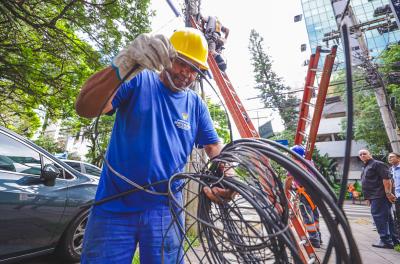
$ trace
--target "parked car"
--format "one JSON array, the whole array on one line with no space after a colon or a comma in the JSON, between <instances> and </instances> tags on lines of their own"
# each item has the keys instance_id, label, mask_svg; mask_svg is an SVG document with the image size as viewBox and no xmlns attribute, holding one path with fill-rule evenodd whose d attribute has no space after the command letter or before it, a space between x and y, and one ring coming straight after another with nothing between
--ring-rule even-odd
<instances>
[{"instance_id":1,"label":"parked car","mask_svg":"<svg viewBox=\"0 0 400 264\"><path fill-rule=\"evenodd\" d=\"M101 173L101 168L100 168L96 166L82 161L72 160L63 160L65 159L61 160L76 170L84 174L86 174L99 177Z\"/></svg>"},{"instance_id":2,"label":"parked car","mask_svg":"<svg viewBox=\"0 0 400 264\"><path fill-rule=\"evenodd\" d=\"M0 126L0 262L20 261L20 259L42 254L54 252L60 255L60 259L75 262L79 261L82 247L82 241L89 211L87 206L94 198L98 183L98 177L89 176L78 172L43 149L23 137Z\"/></svg>"}]
</instances>

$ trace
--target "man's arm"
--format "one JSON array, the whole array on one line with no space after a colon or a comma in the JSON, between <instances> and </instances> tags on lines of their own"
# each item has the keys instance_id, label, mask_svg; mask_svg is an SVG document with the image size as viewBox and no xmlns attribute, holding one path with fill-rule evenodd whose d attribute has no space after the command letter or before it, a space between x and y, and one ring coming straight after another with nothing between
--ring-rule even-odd
<instances>
[{"instance_id":1,"label":"man's arm","mask_svg":"<svg viewBox=\"0 0 400 264\"><path fill-rule=\"evenodd\" d=\"M106 113L113 109L111 104L113 97L112 93L117 87L121 80L129 80L139 73L144 68L151 70L163 71L163 69L172 67L172 59L176 57L177 53L173 46L165 36L160 35L141 34L117 54L113 61L113 67L108 67L90 77L83 87L77 99L75 106L77 112L80 116L91 118L100 114L100 109L106 102L107 98L111 97L102 113Z\"/></svg>"},{"instance_id":2,"label":"man's arm","mask_svg":"<svg viewBox=\"0 0 400 264\"><path fill-rule=\"evenodd\" d=\"M225 37L225 41L228 37L229 33L229 29L227 27L223 27L221 30L224 32L225 36L224 39Z\"/></svg>"},{"instance_id":3,"label":"man's arm","mask_svg":"<svg viewBox=\"0 0 400 264\"><path fill-rule=\"evenodd\" d=\"M109 66L93 75L87 80L82 89L77 99L75 104L75 108L78 114L83 117L90 118L96 117L99 113L101 108L104 104L106 102L107 98L111 96L101 114L106 113L112 110L111 102L114 96L115 95L110 95L119 83L119 80L113 68Z\"/></svg>"},{"instance_id":4,"label":"man's arm","mask_svg":"<svg viewBox=\"0 0 400 264\"><path fill-rule=\"evenodd\" d=\"M391 179L383 179L383 183L386 196L389 201L393 203L396 201L396 197L395 196L392 192L392 184Z\"/></svg>"},{"instance_id":5,"label":"man's arm","mask_svg":"<svg viewBox=\"0 0 400 264\"><path fill-rule=\"evenodd\" d=\"M207 155L210 159L216 156L221 152L222 148L222 144L219 142L216 143L207 145L206 144L204 148Z\"/></svg>"}]
</instances>

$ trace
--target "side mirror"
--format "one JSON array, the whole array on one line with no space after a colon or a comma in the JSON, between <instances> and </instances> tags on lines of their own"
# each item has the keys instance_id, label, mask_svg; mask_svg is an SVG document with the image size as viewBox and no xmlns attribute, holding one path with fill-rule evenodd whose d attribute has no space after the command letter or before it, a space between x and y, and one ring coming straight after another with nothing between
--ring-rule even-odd
<instances>
[{"instance_id":1,"label":"side mirror","mask_svg":"<svg viewBox=\"0 0 400 264\"><path fill-rule=\"evenodd\" d=\"M51 164L46 164L43 168L42 170L40 179L44 182L44 185L49 186L54 186L55 182L55 180L61 173L60 171L55 165Z\"/></svg>"}]
</instances>

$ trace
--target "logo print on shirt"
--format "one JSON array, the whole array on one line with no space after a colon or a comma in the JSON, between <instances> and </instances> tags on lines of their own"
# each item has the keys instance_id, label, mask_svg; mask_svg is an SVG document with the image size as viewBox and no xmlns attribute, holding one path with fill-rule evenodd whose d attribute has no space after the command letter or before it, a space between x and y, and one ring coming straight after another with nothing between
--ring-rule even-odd
<instances>
[{"instance_id":1,"label":"logo print on shirt","mask_svg":"<svg viewBox=\"0 0 400 264\"><path fill-rule=\"evenodd\" d=\"M189 122L187 121L188 119L188 113L182 113L182 119L175 120L174 123L176 126L177 127L184 130L190 130L191 127Z\"/></svg>"}]
</instances>

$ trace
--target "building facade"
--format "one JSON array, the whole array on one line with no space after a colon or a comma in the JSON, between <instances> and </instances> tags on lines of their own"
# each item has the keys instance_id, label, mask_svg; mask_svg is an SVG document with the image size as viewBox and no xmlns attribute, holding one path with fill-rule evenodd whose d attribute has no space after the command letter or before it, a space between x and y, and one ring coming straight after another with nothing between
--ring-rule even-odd
<instances>
[{"instance_id":1,"label":"building facade","mask_svg":"<svg viewBox=\"0 0 400 264\"><path fill-rule=\"evenodd\" d=\"M343 171L346 141L343 134L342 124L346 117L346 105L339 95L333 97L327 98L323 111L317 136L315 145L321 155L329 154L328 156L335 159L337 163L339 172ZM363 142L352 140L352 145L350 161L349 178L351 180L359 180L361 175L362 167L362 163L358 156L358 151L366 147L366 144Z\"/></svg>"},{"instance_id":2,"label":"building facade","mask_svg":"<svg viewBox=\"0 0 400 264\"><path fill-rule=\"evenodd\" d=\"M398 43L400 40L400 31L396 23L396 19L389 6L391 0L351 0L350 5L353 15L353 24L360 25L365 31L362 37L370 55L374 58L378 58L382 51L391 43ZM322 48L330 49L332 45L338 45L337 66L342 68L343 60L343 53L339 38L334 38L337 34L338 27L337 22L340 18L341 13L347 0L333 0L333 7L330 0L302 0L303 14L309 39L309 44L312 52L315 52L316 46L322 46ZM352 46L353 52L358 50L357 43ZM320 62L324 60L324 54L321 54L321 58ZM322 67L322 62L318 67Z\"/></svg>"}]
</instances>

